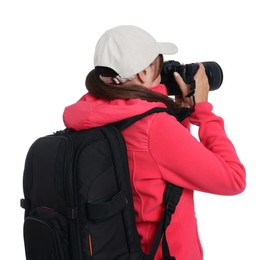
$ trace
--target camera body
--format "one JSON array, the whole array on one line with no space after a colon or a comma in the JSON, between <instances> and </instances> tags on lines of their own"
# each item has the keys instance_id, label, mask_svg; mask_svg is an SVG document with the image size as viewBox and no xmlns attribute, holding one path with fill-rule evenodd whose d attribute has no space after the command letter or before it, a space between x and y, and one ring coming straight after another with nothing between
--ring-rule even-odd
<instances>
[{"instance_id":1,"label":"camera body","mask_svg":"<svg viewBox=\"0 0 272 260\"><path fill-rule=\"evenodd\" d=\"M194 88L194 77L199 67L197 63L194 63L182 65L177 61L171 60L163 63L163 67L161 73L161 83L166 85L167 90L169 95L180 95L182 94L179 87L176 82L173 75L174 72L178 72L186 84ZM216 62L210 61L200 62L204 65L206 74L207 75L211 91L220 88L223 81L223 72L220 66Z\"/></svg>"}]
</instances>

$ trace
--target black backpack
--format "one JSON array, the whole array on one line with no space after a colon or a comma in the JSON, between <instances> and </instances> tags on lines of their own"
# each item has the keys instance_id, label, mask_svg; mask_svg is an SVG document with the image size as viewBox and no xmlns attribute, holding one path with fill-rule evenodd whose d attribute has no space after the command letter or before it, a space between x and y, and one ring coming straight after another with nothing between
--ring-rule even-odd
<instances>
[{"instance_id":1,"label":"black backpack","mask_svg":"<svg viewBox=\"0 0 272 260\"><path fill-rule=\"evenodd\" d=\"M153 260L161 239L164 259L176 259L170 255L165 235L165 231L181 195L183 189L168 183L164 196L165 210L158 228L151 250L148 255L143 254L136 227L130 182L126 148L121 131L138 120L152 113L169 110L161 108L155 108L143 114L108 125L78 132L67 129L37 139L30 148L26 157L23 181L24 197L21 201L21 207L25 208L24 229L24 237L26 260L121 260Z\"/></svg>"}]
</instances>

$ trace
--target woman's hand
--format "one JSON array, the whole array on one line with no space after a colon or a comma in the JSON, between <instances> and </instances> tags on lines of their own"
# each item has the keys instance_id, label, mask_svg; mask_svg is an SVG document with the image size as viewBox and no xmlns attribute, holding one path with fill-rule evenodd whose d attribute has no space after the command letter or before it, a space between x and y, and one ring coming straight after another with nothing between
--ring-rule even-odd
<instances>
[{"instance_id":1,"label":"woman's hand","mask_svg":"<svg viewBox=\"0 0 272 260\"><path fill-rule=\"evenodd\" d=\"M194 95L195 99L195 103L208 101L209 86L208 79L206 74L204 65L202 63L198 63L199 67L198 71L197 72L194 77L195 83L195 93ZM190 86L185 83L182 78L178 72L174 72L174 76L177 83L182 93L182 97L176 97L176 101L183 103L183 106L187 107L189 106L193 106L194 102L192 97L185 97L189 94L190 90Z\"/></svg>"}]
</instances>

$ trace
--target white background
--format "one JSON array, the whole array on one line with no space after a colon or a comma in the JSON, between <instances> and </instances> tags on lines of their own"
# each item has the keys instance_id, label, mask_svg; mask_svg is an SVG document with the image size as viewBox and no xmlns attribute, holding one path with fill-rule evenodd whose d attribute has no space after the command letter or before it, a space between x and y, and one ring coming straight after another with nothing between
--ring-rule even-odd
<instances>
[{"instance_id":1,"label":"white background","mask_svg":"<svg viewBox=\"0 0 272 260\"><path fill-rule=\"evenodd\" d=\"M247 188L240 196L224 197L200 193L196 193L196 213L198 220L200 236L204 249L204 260L225 260L272 259L271 240L272 225L271 202L271 122L271 27L272 21L269 0L247 1L190 0L152 1L107 0L71 1L7 0L0 2L0 84L1 88L0 101L1 142L0 185L0 217L1 259L24 259L24 251L22 233L24 211L19 206L19 200L23 196L22 185L22 177L26 152L31 144L36 138L63 128L62 115L64 107L74 102L86 92L84 84L85 76L93 67L93 51L97 40L105 30L117 25L124 24L138 25L148 31L159 41L171 41L178 45L179 53L169 58L185 63L213 60L220 64L224 72L224 82L220 89L211 93L210 100L214 106L214 112L224 118L226 130L247 170Z\"/></svg>"}]
</instances>

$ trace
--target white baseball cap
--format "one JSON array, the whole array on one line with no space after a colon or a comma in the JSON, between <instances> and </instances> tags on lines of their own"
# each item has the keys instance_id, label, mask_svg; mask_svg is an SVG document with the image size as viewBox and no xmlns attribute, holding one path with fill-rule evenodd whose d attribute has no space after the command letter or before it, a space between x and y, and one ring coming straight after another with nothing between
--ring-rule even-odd
<instances>
[{"instance_id":1,"label":"white baseball cap","mask_svg":"<svg viewBox=\"0 0 272 260\"><path fill-rule=\"evenodd\" d=\"M94 60L94 67L99 66L108 67L114 70L122 78L127 79L132 77L149 66L159 54L175 54L179 50L175 44L167 42L157 42L149 33L138 27L130 25L121 25L106 31L98 41L95 49Z\"/></svg>"}]
</instances>

